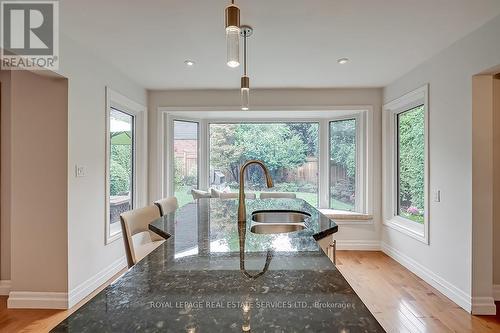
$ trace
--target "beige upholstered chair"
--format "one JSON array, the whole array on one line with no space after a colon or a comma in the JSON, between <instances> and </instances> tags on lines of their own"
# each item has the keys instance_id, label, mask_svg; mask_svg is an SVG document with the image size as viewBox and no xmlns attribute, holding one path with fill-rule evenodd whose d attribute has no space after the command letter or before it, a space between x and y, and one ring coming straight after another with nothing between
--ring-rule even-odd
<instances>
[{"instance_id":1,"label":"beige upholstered chair","mask_svg":"<svg viewBox=\"0 0 500 333\"><path fill-rule=\"evenodd\" d=\"M160 215L163 216L171 212L175 211L178 207L178 202L176 197L168 197L155 201L154 204L159 208L160 212Z\"/></svg>"},{"instance_id":2,"label":"beige upholstered chair","mask_svg":"<svg viewBox=\"0 0 500 333\"><path fill-rule=\"evenodd\" d=\"M201 190L193 189L192 188L191 193L192 195L194 200L202 198L211 198L212 196L211 192Z\"/></svg>"},{"instance_id":3,"label":"beige upholstered chair","mask_svg":"<svg viewBox=\"0 0 500 333\"><path fill-rule=\"evenodd\" d=\"M120 216L128 266L130 268L150 253L165 241L162 237L153 232L148 230L148 224L160 217L160 213L158 207L154 205L146 207L135 209L121 214Z\"/></svg>"},{"instance_id":4,"label":"beige upholstered chair","mask_svg":"<svg viewBox=\"0 0 500 333\"><path fill-rule=\"evenodd\" d=\"M211 193L211 196L214 198L220 198L220 195L224 192L215 189L213 188L210 189Z\"/></svg>"},{"instance_id":5,"label":"beige upholstered chair","mask_svg":"<svg viewBox=\"0 0 500 333\"><path fill-rule=\"evenodd\" d=\"M285 198L294 199L296 198L296 194L295 193L277 192L264 192L260 194L260 199L279 198Z\"/></svg>"},{"instance_id":6,"label":"beige upholstered chair","mask_svg":"<svg viewBox=\"0 0 500 333\"><path fill-rule=\"evenodd\" d=\"M219 198L224 199L222 200L233 199L238 199L239 195L239 193L233 192L227 193L221 192L219 196ZM248 199L256 199L256 197L255 193L245 193L245 198Z\"/></svg>"}]
</instances>

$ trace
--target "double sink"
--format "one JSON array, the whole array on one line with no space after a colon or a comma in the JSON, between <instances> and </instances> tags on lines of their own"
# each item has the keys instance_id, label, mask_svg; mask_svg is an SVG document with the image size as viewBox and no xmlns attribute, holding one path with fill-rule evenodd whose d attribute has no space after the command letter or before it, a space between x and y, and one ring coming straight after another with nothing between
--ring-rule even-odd
<instances>
[{"instance_id":1,"label":"double sink","mask_svg":"<svg viewBox=\"0 0 500 333\"><path fill-rule=\"evenodd\" d=\"M300 231L306 228L305 223L311 216L309 213L289 210L268 210L264 211L256 211L251 214L252 223L251 232L257 234L273 234L286 233Z\"/></svg>"}]
</instances>

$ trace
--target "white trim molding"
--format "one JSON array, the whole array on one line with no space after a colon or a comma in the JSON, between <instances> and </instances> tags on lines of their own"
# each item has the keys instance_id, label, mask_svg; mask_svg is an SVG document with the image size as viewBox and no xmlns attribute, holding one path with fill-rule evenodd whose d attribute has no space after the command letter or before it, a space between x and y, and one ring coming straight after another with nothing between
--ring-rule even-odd
<instances>
[{"instance_id":1,"label":"white trim molding","mask_svg":"<svg viewBox=\"0 0 500 333\"><path fill-rule=\"evenodd\" d=\"M148 194L147 191L148 186L147 171L147 116L146 107L113 90L109 87L106 87L105 116L105 189L105 245L122 238L121 227L112 228L109 221L110 217L109 208L109 198L110 176L109 172L110 144L110 127L109 122L111 108L114 108L133 117L133 179L132 181L133 185L132 204L133 208L146 206Z\"/></svg>"},{"instance_id":2,"label":"white trim molding","mask_svg":"<svg viewBox=\"0 0 500 333\"><path fill-rule=\"evenodd\" d=\"M0 295L3 296L8 296L10 292L11 286L11 280L0 280Z\"/></svg>"},{"instance_id":3,"label":"white trim molding","mask_svg":"<svg viewBox=\"0 0 500 333\"><path fill-rule=\"evenodd\" d=\"M357 195L356 212L371 215L373 210L373 106L366 105L364 106L305 106L281 107L277 106L269 107L262 106L254 107L252 111L242 112L239 108L227 107L158 107L158 151L161 168L159 178L162 185L158 195L162 197L173 194L173 166L173 143L173 124L174 120L194 122L199 123L199 189L206 189L209 185L209 156L208 151L209 142L208 137L210 124L223 123L262 122L303 122L319 124L319 130L320 134L318 148L319 161L318 190L318 207L329 207L329 182L327 173L320 171L328 169L329 151L329 122L350 119L356 119L357 145L356 149L357 153L356 191Z\"/></svg>"},{"instance_id":4,"label":"white trim molding","mask_svg":"<svg viewBox=\"0 0 500 333\"><path fill-rule=\"evenodd\" d=\"M500 284L495 284L497 285L493 285L493 295L494 301L500 301Z\"/></svg>"},{"instance_id":5,"label":"white trim molding","mask_svg":"<svg viewBox=\"0 0 500 333\"><path fill-rule=\"evenodd\" d=\"M23 308L32 309L68 309L68 294L64 292L39 292L17 291L11 291L8 298L7 303L7 307L12 309L13 308L19 309Z\"/></svg>"},{"instance_id":6,"label":"white trim molding","mask_svg":"<svg viewBox=\"0 0 500 333\"><path fill-rule=\"evenodd\" d=\"M470 313L472 310L471 296L462 290L425 267L408 256L384 242L381 242L381 248L383 252L406 268L446 296L455 303Z\"/></svg>"},{"instance_id":7,"label":"white trim molding","mask_svg":"<svg viewBox=\"0 0 500 333\"><path fill-rule=\"evenodd\" d=\"M496 315L496 306L493 297L473 297L472 300L472 311L471 311L473 315Z\"/></svg>"},{"instance_id":8,"label":"white trim molding","mask_svg":"<svg viewBox=\"0 0 500 333\"><path fill-rule=\"evenodd\" d=\"M70 308L75 305L97 289L127 266L125 257L121 257L110 265L76 287L72 289L69 293L68 304Z\"/></svg>"},{"instance_id":9,"label":"white trim molding","mask_svg":"<svg viewBox=\"0 0 500 333\"><path fill-rule=\"evenodd\" d=\"M429 245L429 186L429 105L429 85L425 85L392 101L384 105L382 117L383 121L382 159L383 211L383 224L420 241ZM398 115L421 105L424 107L424 223L422 224L415 222L400 216L398 212L398 193L397 148L398 144L397 139L397 123Z\"/></svg>"},{"instance_id":10,"label":"white trim molding","mask_svg":"<svg viewBox=\"0 0 500 333\"><path fill-rule=\"evenodd\" d=\"M380 246L380 241L376 240L341 240L337 239L336 242L336 249L339 250L363 251L380 251L381 247Z\"/></svg>"}]
</instances>

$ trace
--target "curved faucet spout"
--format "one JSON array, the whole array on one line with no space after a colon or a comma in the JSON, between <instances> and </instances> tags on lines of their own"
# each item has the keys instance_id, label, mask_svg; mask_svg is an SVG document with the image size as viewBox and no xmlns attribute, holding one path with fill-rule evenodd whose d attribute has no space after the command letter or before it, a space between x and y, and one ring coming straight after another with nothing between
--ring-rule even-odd
<instances>
[{"instance_id":1,"label":"curved faucet spout","mask_svg":"<svg viewBox=\"0 0 500 333\"><path fill-rule=\"evenodd\" d=\"M265 176L268 189L269 188L273 187L273 182L269 172L267 168L262 161L256 160L250 160L243 164L240 169L239 182L239 196L238 217L238 221L246 221L246 209L244 189L245 185L244 180L244 176L246 168L250 165L255 164L259 165L263 169Z\"/></svg>"}]
</instances>

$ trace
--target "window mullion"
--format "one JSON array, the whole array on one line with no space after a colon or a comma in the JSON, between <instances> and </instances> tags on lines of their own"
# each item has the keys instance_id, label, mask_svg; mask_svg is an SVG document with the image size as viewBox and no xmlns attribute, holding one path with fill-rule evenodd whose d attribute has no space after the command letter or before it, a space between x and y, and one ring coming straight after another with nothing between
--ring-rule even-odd
<instances>
[{"instance_id":1,"label":"window mullion","mask_svg":"<svg viewBox=\"0 0 500 333\"><path fill-rule=\"evenodd\" d=\"M329 121L324 119L320 121L319 130L319 182L318 186L319 196L319 207L325 207L329 208L330 184L330 174L329 169L330 151L329 142L330 138L329 131Z\"/></svg>"}]
</instances>

